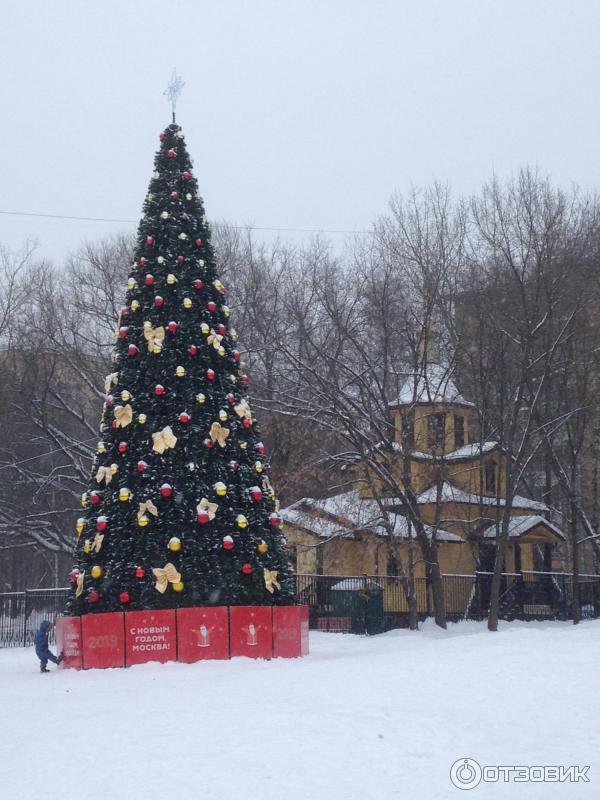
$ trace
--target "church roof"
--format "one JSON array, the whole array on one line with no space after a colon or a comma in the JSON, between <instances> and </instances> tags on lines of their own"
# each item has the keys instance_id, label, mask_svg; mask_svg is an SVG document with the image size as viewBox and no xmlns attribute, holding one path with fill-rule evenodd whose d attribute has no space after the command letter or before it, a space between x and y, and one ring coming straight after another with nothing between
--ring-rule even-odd
<instances>
[{"instance_id":1,"label":"church roof","mask_svg":"<svg viewBox=\"0 0 600 800\"><path fill-rule=\"evenodd\" d=\"M460 394L452 378L453 368L443 364L429 363L419 372L409 376L403 385L397 398L389 403L390 408L405 405L411 405L415 403L426 404L434 403L439 404L453 404L471 407L475 405L464 399Z\"/></svg>"},{"instance_id":2,"label":"church roof","mask_svg":"<svg viewBox=\"0 0 600 800\"><path fill-rule=\"evenodd\" d=\"M378 502L374 499L364 498L355 490L324 499L304 498L280 511L282 519L322 538L330 538L334 536L341 536L347 538L354 538L354 532L367 530L379 536L388 536ZM414 529L411 534L410 522L403 516L397 513L394 518L393 536L400 538L414 537ZM462 537L439 528L436 537L439 541L458 542L463 541ZM433 528L426 526L431 537Z\"/></svg>"},{"instance_id":3,"label":"church roof","mask_svg":"<svg viewBox=\"0 0 600 800\"><path fill-rule=\"evenodd\" d=\"M447 481L442 484L441 491L441 502L446 503L455 503L473 505L483 505L504 507L506 504L506 499L502 497L489 496L469 493ZM513 508L541 511L548 511L548 507L544 503L521 496L515 495L512 502ZM418 496L417 500L419 504L427 504L436 502L437 494L437 487L433 485Z\"/></svg>"},{"instance_id":4,"label":"church roof","mask_svg":"<svg viewBox=\"0 0 600 800\"><path fill-rule=\"evenodd\" d=\"M543 517L538 515L528 515L526 516L514 517L509 520L509 538L516 538L520 537L539 526L545 527L563 541L565 537L559 528ZM496 538L497 532L496 524L494 524L485 529L482 534L484 538Z\"/></svg>"}]
</instances>

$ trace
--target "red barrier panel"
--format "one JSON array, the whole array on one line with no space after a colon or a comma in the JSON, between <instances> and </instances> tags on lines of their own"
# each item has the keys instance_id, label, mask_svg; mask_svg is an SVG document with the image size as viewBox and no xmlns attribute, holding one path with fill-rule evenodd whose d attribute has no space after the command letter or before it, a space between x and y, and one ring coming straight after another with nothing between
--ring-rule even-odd
<instances>
[{"instance_id":1,"label":"red barrier panel","mask_svg":"<svg viewBox=\"0 0 600 800\"><path fill-rule=\"evenodd\" d=\"M206 659L229 659L229 636L228 609L224 607L197 607L177 609L177 631L178 661L190 663Z\"/></svg>"},{"instance_id":2,"label":"red barrier panel","mask_svg":"<svg viewBox=\"0 0 600 800\"><path fill-rule=\"evenodd\" d=\"M57 654L63 654L63 660L60 666L67 668L82 669L83 664L82 657L82 648L81 617L58 617L56 621L56 630Z\"/></svg>"},{"instance_id":3,"label":"red barrier panel","mask_svg":"<svg viewBox=\"0 0 600 800\"><path fill-rule=\"evenodd\" d=\"M272 635L272 606L231 606L230 611L230 648L231 656L245 656L253 658L262 658L271 659L273 650Z\"/></svg>"},{"instance_id":4,"label":"red barrier panel","mask_svg":"<svg viewBox=\"0 0 600 800\"><path fill-rule=\"evenodd\" d=\"M84 669L97 668L124 667L125 663L124 613L119 612L111 612L96 614L87 614L82 617L83 665Z\"/></svg>"},{"instance_id":5,"label":"red barrier panel","mask_svg":"<svg viewBox=\"0 0 600 800\"><path fill-rule=\"evenodd\" d=\"M126 642L126 666L154 661L162 662L173 661L177 659L177 643L175 610L145 611L137 611L127 612L125 616Z\"/></svg>"},{"instance_id":6,"label":"red barrier panel","mask_svg":"<svg viewBox=\"0 0 600 800\"><path fill-rule=\"evenodd\" d=\"M308 641L309 619L307 606L274 606L273 611L273 656L278 657L299 657L308 655Z\"/></svg>"}]
</instances>

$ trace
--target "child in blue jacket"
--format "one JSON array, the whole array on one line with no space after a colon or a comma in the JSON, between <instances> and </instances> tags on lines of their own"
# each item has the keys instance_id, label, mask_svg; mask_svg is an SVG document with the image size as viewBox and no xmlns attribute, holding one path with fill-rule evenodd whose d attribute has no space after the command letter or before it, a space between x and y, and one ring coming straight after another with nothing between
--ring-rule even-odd
<instances>
[{"instance_id":1,"label":"child in blue jacket","mask_svg":"<svg viewBox=\"0 0 600 800\"><path fill-rule=\"evenodd\" d=\"M56 664L60 664L62 660L62 654L57 657L49 650L48 641L48 637L51 626L50 621L44 620L37 631L34 638L35 650L36 654L40 660L40 668L42 673L48 673L47 664L49 660Z\"/></svg>"}]
</instances>

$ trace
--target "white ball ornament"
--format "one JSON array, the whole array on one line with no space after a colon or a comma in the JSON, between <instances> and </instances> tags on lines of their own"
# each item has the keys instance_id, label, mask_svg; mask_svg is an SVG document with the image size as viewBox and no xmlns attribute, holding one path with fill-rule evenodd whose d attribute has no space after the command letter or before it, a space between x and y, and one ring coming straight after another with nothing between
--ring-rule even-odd
<instances>
[{"instance_id":1,"label":"white ball ornament","mask_svg":"<svg viewBox=\"0 0 600 800\"><path fill-rule=\"evenodd\" d=\"M161 264L161 265L163 264L165 260L164 257L160 256L157 259L157 263Z\"/></svg>"},{"instance_id":2,"label":"white ball ornament","mask_svg":"<svg viewBox=\"0 0 600 800\"><path fill-rule=\"evenodd\" d=\"M179 235L178 238L181 240L185 240L188 238L186 233L182 231Z\"/></svg>"},{"instance_id":3,"label":"white ball ornament","mask_svg":"<svg viewBox=\"0 0 600 800\"><path fill-rule=\"evenodd\" d=\"M188 192L187 194L186 192L186 200L190 201L191 199L192 201L192 194Z\"/></svg>"},{"instance_id":4,"label":"white ball ornament","mask_svg":"<svg viewBox=\"0 0 600 800\"><path fill-rule=\"evenodd\" d=\"M163 211L160 216L161 218L161 219L165 220L169 218L169 212L165 211Z\"/></svg>"}]
</instances>

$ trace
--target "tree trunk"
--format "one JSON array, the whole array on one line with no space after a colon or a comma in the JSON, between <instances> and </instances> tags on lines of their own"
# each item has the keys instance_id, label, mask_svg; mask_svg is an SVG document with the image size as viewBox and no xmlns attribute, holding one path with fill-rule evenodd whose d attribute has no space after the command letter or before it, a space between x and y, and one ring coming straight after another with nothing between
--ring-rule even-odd
<instances>
[{"instance_id":1,"label":"tree trunk","mask_svg":"<svg viewBox=\"0 0 600 800\"><path fill-rule=\"evenodd\" d=\"M581 619L580 594L579 588L580 584L579 577L579 548L577 518L577 510L571 502L570 513L570 529L572 548L572 599L571 608L573 624L575 625L579 623Z\"/></svg>"}]
</instances>

